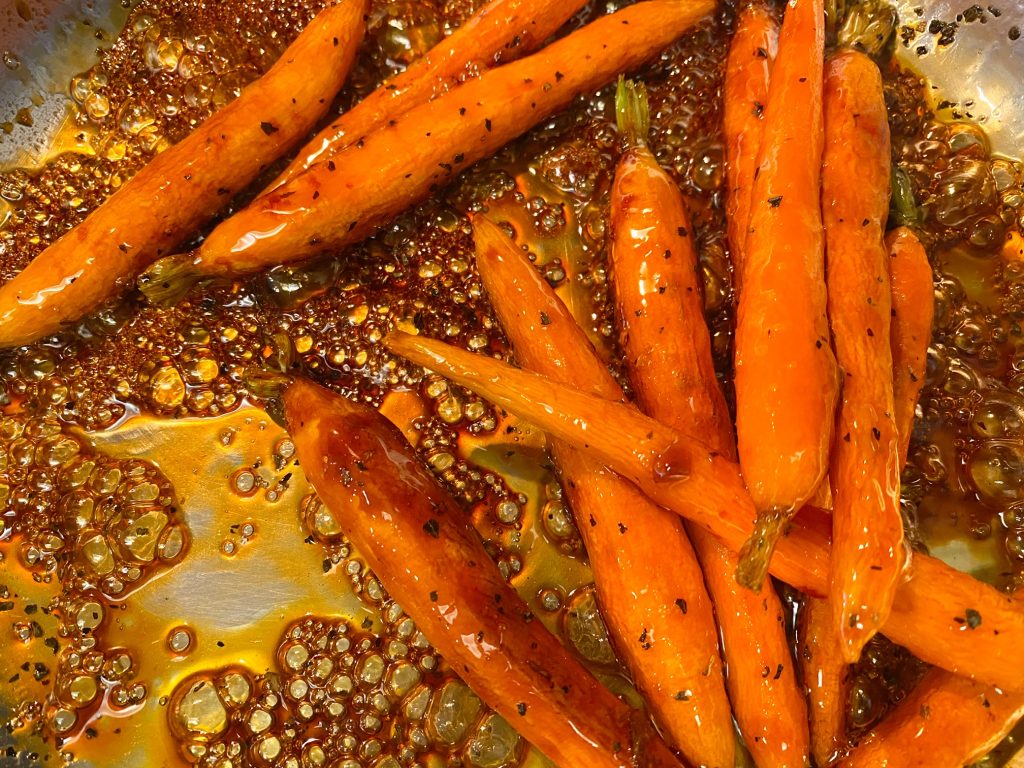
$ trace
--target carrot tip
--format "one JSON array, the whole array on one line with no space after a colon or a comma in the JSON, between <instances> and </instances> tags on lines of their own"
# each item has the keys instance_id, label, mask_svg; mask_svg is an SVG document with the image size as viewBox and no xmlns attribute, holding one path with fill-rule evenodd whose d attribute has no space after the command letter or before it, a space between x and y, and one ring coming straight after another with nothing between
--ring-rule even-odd
<instances>
[{"instance_id":1,"label":"carrot tip","mask_svg":"<svg viewBox=\"0 0 1024 768\"><path fill-rule=\"evenodd\" d=\"M157 260L140 275L137 282L138 288L149 301L157 305L168 306L177 303L200 279L201 275L195 268L192 254L177 254Z\"/></svg>"},{"instance_id":2,"label":"carrot tip","mask_svg":"<svg viewBox=\"0 0 1024 768\"><path fill-rule=\"evenodd\" d=\"M790 516L787 510L771 509L760 513L755 521L754 530L741 550L736 570L736 580L743 587L759 592L767 575L772 554Z\"/></svg>"},{"instance_id":3,"label":"carrot tip","mask_svg":"<svg viewBox=\"0 0 1024 768\"><path fill-rule=\"evenodd\" d=\"M627 140L631 146L641 146L646 144L649 128L649 109L647 91L642 83L638 84L631 80L627 80L620 75L615 97L617 126L619 130Z\"/></svg>"}]
</instances>

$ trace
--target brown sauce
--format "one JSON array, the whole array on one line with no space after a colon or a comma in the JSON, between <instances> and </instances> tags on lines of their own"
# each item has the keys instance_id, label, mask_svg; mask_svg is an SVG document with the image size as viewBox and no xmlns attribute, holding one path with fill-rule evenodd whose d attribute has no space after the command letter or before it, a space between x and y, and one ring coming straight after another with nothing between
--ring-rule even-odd
<instances>
[{"instance_id":1,"label":"brown sauce","mask_svg":"<svg viewBox=\"0 0 1024 768\"><path fill-rule=\"evenodd\" d=\"M453 765L504 766L539 760L517 734L459 681L359 559L301 480L286 438L249 406L242 372L267 353L274 334L287 333L306 373L340 393L401 413L421 456L467 509L503 572L545 621L615 690L634 697L600 619L581 542L536 432L505 417L480 398L394 358L379 342L390 329L413 329L476 351L508 352L475 271L466 212L486 210L509 223L614 368L617 357L606 264L608 192L619 150L610 89L605 87L467 172L433 199L411 208L366 243L308 264L196 290L174 308L156 308L133 295L85 320L71 333L0 354L0 608L10 652L2 661L0 754L41 760L55 750L102 765L112 755L143 749L201 765L370 766ZM925 107L921 81L894 66L885 71L895 156L912 181L935 271L937 314L928 375L902 492L910 540L1009 590L1024 579L1024 255L1006 244L1024 225L1024 174L1020 163L992 156L977 125L938 123ZM269 66L315 10L313 3L152 1L135 8L124 31L93 68L73 80L74 117L60 146L71 147L39 169L0 171L0 281L8 280L162 149L175 142ZM732 278L724 226L720 89L732 12L726 8L666 52L640 76L650 88L653 150L687 195L699 243L707 316L723 384L731 366ZM230 636L230 652L190 615L151 615L134 602L205 548L228 564L281 554L262 532L270 514L288 517L289 534L315 552L291 563L292 572L311 563L320 587L356 598L293 604L282 615ZM159 433L173 417L208 417L182 430L184 437L230 446L238 431L266 445L204 494L215 499L218 541L198 541L190 529L190 503L170 481L176 452L157 445L135 460L115 438L124 423ZM430 47L474 10L476 3L398 0L374 3L366 41L339 108L356 100ZM923 665L879 637L856 668L849 712L852 738L876 722L918 680ZM195 448L180 460L204 461ZM573 24L604 10L598 3Z\"/></svg>"}]
</instances>

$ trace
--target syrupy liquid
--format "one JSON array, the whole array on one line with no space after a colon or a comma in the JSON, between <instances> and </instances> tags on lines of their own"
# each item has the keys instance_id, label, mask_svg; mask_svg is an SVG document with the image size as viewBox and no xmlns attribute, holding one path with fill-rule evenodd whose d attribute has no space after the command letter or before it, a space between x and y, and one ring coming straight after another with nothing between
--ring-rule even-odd
<instances>
[{"instance_id":1,"label":"syrupy liquid","mask_svg":"<svg viewBox=\"0 0 1024 768\"><path fill-rule=\"evenodd\" d=\"M442 482L464 505L501 569L539 616L613 689L637 703L600 618L586 556L539 434L465 391L396 359L378 342L392 329L415 330L477 351L509 354L476 274L466 211L488 211L524 243L614 370L618 356L606 261L608 192L619 149L608 88L589 96L461 177L435 198L409 209L371 241L298 268L279 268L242 282L201 287L172 309L156 308L131 295L58 338L0 354L0 559L0 633L0 715L12 725L0 738L9 755L62 755L100 765L150 764L155 759L205 765L365 766L543 764L543 760L462 684L362 562L307 487L290 441L245 392L243 373L273 352L273 338L286 333L305 373L347 396L379 405L401 427ZM903 484L910 539L1006 588L1024 579L1024 349L1024 258L1005 239L1020 230L1024 199L1021 165L991 156L977 127L936 123L922 106L922 84L893 68L886 73L896 155L913 180L936 270L938 311L929 377ZM139 169L265 70L318 6L293 0L210 3L154 0L136 7L116 44L69 86L77 111L59 146L69 148L40 169L0 172L0 281L8 279ZM725 389L731 360L732 282L722 209L721 75L732 12L726 8L639 74L651 91L652 147L688 197L700 248L707 316ZM473 11L477 2L376 1L366 42L339 109L428 49ZM878 720L919 676L920 664L879 638L856 669L849 717L854 736ZM598 3L572 23L606 10Z\"/></svg>"}]
</instances>

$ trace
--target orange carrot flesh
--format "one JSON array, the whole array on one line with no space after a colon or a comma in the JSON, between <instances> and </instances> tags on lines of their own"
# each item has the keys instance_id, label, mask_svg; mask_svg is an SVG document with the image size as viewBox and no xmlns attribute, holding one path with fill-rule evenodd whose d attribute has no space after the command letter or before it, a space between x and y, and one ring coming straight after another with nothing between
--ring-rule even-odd
<instances>
[{"instance_id":1,"label":"orange carrot flesh","mask_svg":"<svg viewBox=\"0 0 1024 768\"><path fill-rule=\"evenodd\" d=\"M153 260L165 255L224 206L231 196L253 180L271 162L284 153L316 124L345 80L363 36L367 0L347 0L320 12L264 76L250 84L235 101L216 112L184 139L157 156L81 223L38 255L21 273L0 289L0 347L16 346L53 333L95 310L133 284L136 274Z\"/></svg>"},{"instance_id":2,"label":"orange carrot flesh","mask_svg":"<svg viewBox=\"0 0 1024 768\"><path fill-rule=\"evenodd\" d=\"M899 445L898 466L905 465L917 398L924 379L924 369L930 337L933 312L933 285L931 269L923 249L911 231L902 228L889 234L886 239L892 298L891 342L894 378L904 383L894 386L894 411ZM838 631L826 601L810 597L801 615L804 680L809 699L812 752L819 766L830 765L846 747L845 733L848 667L838 639Z\"/></svg>"},{"instance_id":3,"label":"orange carrot flesh","mask_svg":"<svg viewBox=\"0 0 1024 768\"><path fill-rule=\"evenodd\" d=\"M799 646L802 659L803 677L808 694L811 746L811 751L816 764L822 768L831 765L846 748L847 679L849 668L842 653L837 629L834 624L831 606L827 600L809 596L800 612Z\"/></svg>"},{"instance_id":4,"label":"orange carrot flesh","mask_svg":"<svg viewBox=\"0 0 1024 768\"><path fill-rule=\"evenodd\" d=\"M394 595L435 646L477 694L558 765L621 768L637 764L680 766L660 740L652 739L643 754L633 754L632 711L585 670L533 615L499 572L464 513L417 458L400 431L374 410L351 402L303 379L287 386L282 397L285 417L304 470L323 502L389 592Z\"/></svg>"},{"instance_id":5,"label":"orange carrot flesh","mask_svg":"<svg viewBox=\"0 0 1024 768\"><path fill-rule=\"evenodd\" d=\"M697 559L678 516L657 506L629 483L565 443L553 441L552 452L593 568L599 603L616 646L666 738L694 765L733 766L735 757L732 717L723 679L714 614ZM521 251L492 221L476 216L473 229L479 275L518 361L525 367L606 397L621 398L622 392L563 303ZM619 513L629 509L628 522Z\"/></svg>"},{"instance_id":6,"label":"orange carrot flesh","mask_svg":"<svg viewBox=\"0 0 1024 768\"><path fill-rule=\"evenodd\" d=\"M742 483L737 465L703 444L700 438L673 430L625 405L573 389L536 374L429 339L393 332L384 342L394 352L455 381L598 460L636 484L649 498L707 528L735 552L751 533L754 506ZM925 661L1007 690L1024 690L1024 667L1005 663L1024 642L1024 612L1003 593L931 557L916 554L898 590L883 633ZM780 541L772 565L772 575L805 592L820 597L827 593L830 548L825 515L801 514ZM965 622L968 609L984 617L984 622L971 631Z\"/></svg>"},{"instance_id":7,"label":"orange carrot flesh","mask_svg":"<svg viewBox=\"0 0 1024 768\"><path fill-rule=\"evenodd\" d=\"M910 229L901 226L888 234L885 241L889 252L889 268L893 308L891 327L891 342L894 376L895 417L900 438L899 454L904 464L908 451L917 401L925 380L927 350L930 342L934 315L934 292L932 271L923 246Z\"/></svg>"},{"instance_id":8,"label":"orange carrot flesh","mask_svg":"<svg viewBox=\"0 0 1024 768\"><path fill-rule=\"evenodd\" d=\"M826 238L829 323L843 382L830 475L833 497L833 549L830 598L844 656L849 664L858 660L862 649L885 621L905 562L902 519L899 503L899 442L896 430L890 338L891 297L887 253L883 240L888 211L891 173L888 122L880 70L866 54L848 50L833 57L826 66L824 90L825 142L822 176L822 206ZM851 184L851 170L856 169L857 179Z\"/></svg>"},{"instance_id":9,"label":"orange carrot flesh","mask_svg":"<svg viewBox=\"0 0 1024 768\"><path fill-rule=\"evenodd\" d=\"M740 281L747 234L749 228L752 193L763 131L763 120L768 91L770 69L778 50L778 23L765 5L751 2L739 11L726 62L723 103L724 109L723 124L726 152L726 215L728 235L735 280Z\"/></svg>"},{"instance_id":10,"label":"orange carrot flesh","mask_svg":"<svg viewBox=\"0 0 1024 768\"><path fill-rule=\"evenodd\" d=\"M582 0L492 0L447 37L402 72L375 90L323 130L300 150L296 158L269 187L269 191L294 177L316 163L330 158L349 145L390 121L398 118L413 107L430 100L454 86L462 79L499 64L508 62L538 47L561 27L583 4Z\"/></svg>"},{"instance_id":11,"label":"orange carrot flesh","mask_svg":"<svg viewBox=\"0 0 1024 768\"><path fill-rule=\"evenodd\" d=\"M735 340L735 375L738 451L745 481L758 511L758 525L742 555L738 578L746 585L757 586L763 578L775 543L786 521L810 499L827 472L837 392L836 365L829 341L824 274L824 245L819 194L822 150L822 98L824 14L821 0L794 0L788 3L780 34L778 55L773 65L757 172L752 194L750 227L745 246Z\"/></svg>"},{"instance_id":12,"label":"orange carrot flesh","mask_svg":"<svg viewBox=\"0 0 1024 768\"><path fill-rule=\"evenodd\" d=\"M954 768L974 763L993 749L1024 715L1024 694L1004 692L938 669L929 671L918 685L857 747L841 765L845 768Z\"/></svg>"},{"instance_id":13,"label":"orange carrot flesh","mask_svg":"<svg viewBox=\"0 0 1024 768\"><path fill-rule=\"evenodd\" d=\"M199 277L231 276L308 258L328 248L341 247L363 239L394 214L453 179L463 169L485 157L568 104L576 95L604 84L618 72L635 67L672 42L713 8L710 0L646 0L599 19L529 57L486 72L430 102L411 109L392 126L381 128L327 161L318 163L217 226L194 255L162 267L164 275L153 281L182 284Z\"/></svg>"},{"instance_id":14,"label":"orange carrot flesh","mask_svg":"<svg viewBox=\"0 0 1024 768\"><path fill-rule=\"evenodd\" d=\"M647 413L668 426L704 436L710 448L735 461L735 450L729 411L715 375L709 335L703 313L702 290L697 278L697 257L690 220L677 185L659 165L650 150L642 145L629 149L619 161L612 186L610 255L617 316L625 361L638 404ZM809 751L806 702L797 682L779 599L771 585L757 593L740 587L733 578L738 558L709 533L693 523L686 526L703 566L705 581L714 602L727 666L727 689L746 745L760 768L807 765Z\"/></svg>"}]
</instances>

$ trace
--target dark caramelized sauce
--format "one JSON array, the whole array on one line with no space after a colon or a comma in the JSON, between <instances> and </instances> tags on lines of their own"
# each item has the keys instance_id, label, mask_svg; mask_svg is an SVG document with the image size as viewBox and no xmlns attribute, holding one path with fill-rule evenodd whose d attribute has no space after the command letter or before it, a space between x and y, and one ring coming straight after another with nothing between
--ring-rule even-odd
<instances>
[{"instance_id":1,"label":"dark caramelized sauce","mask_svg":"<svg viewBox=\"0 0 1024 768\"><path fill-rule=\"evenodd\" d=\"M0 710L10 723L0 747L28 759L56 746L98 765L139 748L203 765L376 766L455 764L496 767L538 760L516 734L459 681L360 559L305 485L288 440L248 405L243 370L271 353L274 335L287 334L305 373L347 396L379 405L404 429L430 467L465 506L501 569L535 610L615 691L631 695L597 609L582 545L539 436L466 391L395 358L378 343L392 329L413 330L475 350L505 356L508 351L475 272L466 211L489 211L523 242L614 369L617 359L606 263L608 196L619 146L609 88L587 96L355 248L299 267L279 268L236 284L199 287L173 309L151 307L132 294L61 336L0 354L0 608L10 620ZM932 120L916 77L894 68L886 73L894 152L914 184L936 272L937 320L928 380L903 485L909 538L1005 588L1024 580L1024 267L1019 242L1024 206L1022 166L991 155L980 129ZM179 139L269 66L318 7L314 2L153 2L135 8L123 33L95 66L69 84L77 109L59 145L73 147L38 169L0 172L0 280L8 280L44 247L77 223L157 152ZM732 289L722 201L721 77L731 18L728 8L678 43L641 75L651 92L652 148L687 196L699 245L706 311L725 388L731 361ZM374 2L366 40L340 109L431 47L480 4L471 0ZM854 736L878 720L916 682L922 665L879 637L854 671L849 717ZM267 610L230 629L196 610L152 611L153 601L172 601L176 576L199 589L236 569L249 575L244 600ZM287 598L253 588L261 573L284 572L308 591ZM574 26L607 9L600 2L579 15ZM181 449L145 435L176 435ZM193 478L207 463L219 469Z\"/></svg>"}]
</instances>

